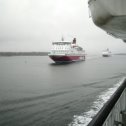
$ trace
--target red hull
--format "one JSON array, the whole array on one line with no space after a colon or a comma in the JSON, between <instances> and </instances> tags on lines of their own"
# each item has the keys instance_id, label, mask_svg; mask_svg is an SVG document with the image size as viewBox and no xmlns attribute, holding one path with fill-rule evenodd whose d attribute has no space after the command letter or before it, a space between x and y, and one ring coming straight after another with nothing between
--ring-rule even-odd
<instances>
[{"instance_id":1,"label":"red hull","mask_svg":"<svg viewBox=\"0 0 126 126\"><path fill-rule=\"evenodd\" d=\"M64 63L69 62L80 61L85 60L85 56L49 56L51 59L57 63Z\"/></svg>"}]
</instances>

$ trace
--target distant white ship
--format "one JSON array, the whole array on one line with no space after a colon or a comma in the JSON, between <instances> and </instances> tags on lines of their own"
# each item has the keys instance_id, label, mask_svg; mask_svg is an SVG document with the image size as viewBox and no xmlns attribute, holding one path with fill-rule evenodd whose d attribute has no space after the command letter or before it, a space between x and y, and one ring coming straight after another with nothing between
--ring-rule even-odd
<instances>
[{"instance_id":1,"label":"distant white ship","mask_svg":"<svg viewBox=\"0 0 126 126\"><path fill-rule=\"evenodd\" d=\"M52 44L52 48L49 54L48 55L54 62L59 63L65 63L70 62L81 61L85 60L85 52L82 47L78 46L76 43L76 38L74 38L72 42L68 42L67 40L67 42L62 39L62 41L58 42L53 42Z\"/></svg>"},{"instance_id":2,"label":"distant white ship","mask_svg":"<svg viewBox=\"0 0 126 126\"><path fill-rule=\"evenodd\" d=\"M102 54L103 57L107 57L111 56L111 51L108 49L107 49L103 51Z\"/></svg>"}]
</instances>

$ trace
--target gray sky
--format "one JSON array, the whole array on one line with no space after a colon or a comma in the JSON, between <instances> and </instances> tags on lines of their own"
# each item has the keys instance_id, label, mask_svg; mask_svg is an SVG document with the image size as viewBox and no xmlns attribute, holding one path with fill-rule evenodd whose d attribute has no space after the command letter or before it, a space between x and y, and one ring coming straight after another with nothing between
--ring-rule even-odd
<instances>
[{"instance_id":1,"label":"gray sky","mask_svg":"<svg viewBox=\"0 0 126 126\"><path fill-rule=\"evenodd\" d=\"M116 52L126 52L126 44L120 40L112 37L108 35L102 30L94 25L91 18L89 18L89 12L88 7L87 0L0 0L0 51L48 51L50 50L52 41L60 41L62 36L64 36L65 40L67 40L72 41L73 37L77 37L77 43L81 46L88 52L92 52L101 53L101 51L109 47L111 51Z\"/></svg>"}]
</instances>

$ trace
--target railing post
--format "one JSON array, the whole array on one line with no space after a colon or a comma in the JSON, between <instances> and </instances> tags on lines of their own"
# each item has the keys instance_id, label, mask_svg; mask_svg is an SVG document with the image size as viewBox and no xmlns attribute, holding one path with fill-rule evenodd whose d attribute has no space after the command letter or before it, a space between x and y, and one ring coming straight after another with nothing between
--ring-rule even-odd
<instances>
[{"instance_id":1,"label":"railing post","mask_svg":"<svg viewBox=\"0 0 126 126\"><path fill-rule=\"evenodd\" d=\"M124 125L125 126L126 126L126 111L121 111L122 117L122 122Z\"/></svg>"}]
</instances>

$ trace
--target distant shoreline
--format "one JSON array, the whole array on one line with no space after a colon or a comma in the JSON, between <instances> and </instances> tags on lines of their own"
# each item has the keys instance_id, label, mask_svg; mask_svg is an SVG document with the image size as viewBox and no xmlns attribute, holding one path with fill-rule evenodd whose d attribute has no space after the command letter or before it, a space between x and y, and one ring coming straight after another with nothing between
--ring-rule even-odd
<instances>
[{"instance_id":1,"label":"distant shoreline","mask_svg":"<svg viewBox=\"0 0 126 126\"><path fill-rule=\"evenodd\" d=\"M0 52L0 57L5 56L47 56L49 52ZM126 55L126 53L114 53L116 54L112 54L115 55Z\"/></svg>"},{"instance_id":2,"label":"distant shoreline","mask_svg":"<svg viewBox=\"0 0 126 126\"><path fill-rule=\"evenodd\" d=\"M48 54L48 52L0 52L0 56L47 56Z\"/></svg>"},{"instance_id":3,"label":"distant shoreline","mask_svg":"<svg viewBox=\"0 0 126 126\"><path fill-rule=\"evenodd\" d=\"M126 53L116 53L113 55L126 55Z\"/></svg>"}]
</instances>

